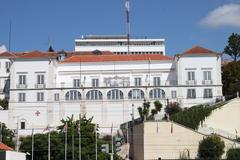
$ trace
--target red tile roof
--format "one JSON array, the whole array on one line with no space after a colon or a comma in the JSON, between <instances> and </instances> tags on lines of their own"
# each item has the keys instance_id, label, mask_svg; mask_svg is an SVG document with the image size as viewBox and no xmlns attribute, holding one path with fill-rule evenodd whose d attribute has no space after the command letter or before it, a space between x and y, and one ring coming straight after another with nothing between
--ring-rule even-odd
<instances>
[{"instance_id":1,"label":"red tile roof","mask_svg":"<svg viewBox=\"0 0 240 160\"><path fill-rule=\"evenodd\" d=\"M120 61L137 61L160 60L172 60L173 58L168 56L160 55L95 55L77 56L77 55L68 58L61 62L65 63L80 62L103 62Z\"/></svg>"},{"instance_id":2,"label":"red tile roof","mask_svg":"<svg viewBox=\"0 0 240 160\"><path fill-rule=\"evenodd\" d=\"M12 151L14 149L0 142L0 150L8 151Z\"/></svg>"},{"instance_id":3,"label":"red tile roof","mask_svg":"<svg viewBox=\"0 0 240 160\"><path fill-rule=\"evenodd\" d=\"M31 58L56 58L57 56L58 55L54 52L46 52L34 51L30 51L32 52L28 52L18 53L18 56L15 58L21 58L25 59L26 57L26 59Z\"/></svg>"},{"instance_id":4,"label":"red tile roof","mask_svg":"<svg viewBox=\"0 0 240 160\"><path fill-rule=\"evenodd\" d=\"M200 46L194 46L194 47L182 53L181 55L188 55L203 54L216 54L214 55L219 54L211 50L204 48Z\"/></svg>"},{"instance_id":5,"label":"red tile roof","mask_svg":"<svg viewBox=\"0 0 240 160\"><path fill-rule=\"evenodd\" d=\"M4 57L8 58L16 56L15 55L9 52L2 52L1 54L0 52L0 57L3 57L6 58Z\"/></svg>"}]
</instances>

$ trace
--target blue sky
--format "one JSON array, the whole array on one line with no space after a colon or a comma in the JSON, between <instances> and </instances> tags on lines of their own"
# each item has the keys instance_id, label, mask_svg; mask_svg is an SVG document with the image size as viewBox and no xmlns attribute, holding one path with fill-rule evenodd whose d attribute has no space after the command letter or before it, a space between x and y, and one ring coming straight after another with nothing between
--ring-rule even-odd
<instances>
[{"instance_id":1,"label":"blue sky","mask_svg":"<svg viewBox=\"0 0 240 160\"><path fill-rule=\"evenodd\" d=\"M51 44L55 50L74 50L74 39L79 38L83 35L90 34L126 34L126 21L124 0L39 0L0 0L0 43L8 45L9 22L12 21L12 36L11 51L47 50L48 46L48 37L51 36ZM228 36L233 32L240 33L240 0L130 0L130 7L131 31L131 37L166 38L166 48L167 54L172 55L180 53L194 45L200 45L216 51L221 52L226 44Z\"/></svg>"}]
</instances>

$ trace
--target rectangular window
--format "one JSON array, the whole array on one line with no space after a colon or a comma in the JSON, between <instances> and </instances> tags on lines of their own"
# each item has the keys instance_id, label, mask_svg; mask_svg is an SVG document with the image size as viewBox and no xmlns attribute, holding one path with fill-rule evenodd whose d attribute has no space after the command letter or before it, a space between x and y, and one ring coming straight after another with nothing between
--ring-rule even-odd
<instances>
[{"instance_id":1,"label":"rectangular window","mask_svg":"<svg viewBox=\"0 0 240 160\"><path fill-rule=\"evenodd\" d=\"M45 80L44 76L45 75L37 75L37 84L44 84L44 78Z\"/></svg>"},{"instance_id":2,"label":"rectangular window","mask_svg":"<svg viewBox=\"0 0 240 160\"><path fill-rule=\"evenodd\" d=\"M74 79L73 82L73 87L76 88L80 88L80 79Z\"/></svg>"},{"instance_id":3,"label":"rectangular window","mask_svg":"<svg viewBox=\"0 0 240 160\"><path fill-rule=\"evenodd\" d=\"M92 87L99 87L99 79L92 79Z\"/></svg>"},{"instance_id":4,"label":"rectangular window","mask_svg":"<svg viewBox=\"0 0 240 160\"><path fill-rule=\"evenodd\" d=\"M191 71L189 72L188 73L188 80L190 81L195 80L195 72Z\"/></svg>"},{"instance_id":5,"label":"rectangular window","mask_svg":"<svg viewBox=\"0 0 240 160\"><path fill-rule=\"evenodd\" d=\"M196 90L194 89L188 89L187 92L187 98L191 99L195 99L196 97Z\"/></svg>"},{"instance_id":6,"label":"rectangular window","mask_svg":"<svg viewBox=\"0 0 240 160\"><path fill-rule=\"evenodd\" d=\"M26 100L26 93L18 93L18 101L21 102L25 102Z\"/></svg>"},{"instance_id":7,"label":"rectangular window","mask_svg":"<svg viewBox=\"0 0 240 160\"><path fill-rule=\"evenodd\" d=\"M22 85L26 85L26 75L19 75L19 84Z\"/></svg>"},{"instance_id":8,"label":"rectangular window","mask_svg":"<svg viewBox=\"0 0 240 160\"><path fill-rule=\"evenodd\" d=\"M25 129L26 126L24 121L22 121L20 125L20 129Z\"/></svg>"},{"instance_id":9,"label":"rectangular window","mask_svg":"<svg viewBox=\"0 0 240 160\"><path fill-rule=\"evenodd\" d=\"M59 93L55 93L54 95L54 99L55 101L59 101Z\"/></svg>"},{"instance_id":10,"label":"rectangular window","mask_svg":"<svg viewBox=\"0 0 240 160\"><path fill-rule=\"evenodd\" d=\"M211 71L205 71L203 72L204 74L204 80L211 80Z\"/></svg>"},{"instance_id":11,"label":"rectangular window","mask_svg":"<svg viewBox=\"0 0 240 160\"><path fill-rule=\"evenodd\" d=\"M203 97L206 98L212 98L213 97L212 90L213 89L204 89L204 93Z\"/></svg>"},{"instance_id":12,"label":"rectangular window","mask_svg":"<svg viewBox=\"0 0 240 160\"><path fill-rule=\"evenodd\" d=\"M160 86L161 85L161 81L160 77L154 77L153 81L154 80L153 82L155 83L153 83L155 87L156 86Z\"/></svg>"},{"instance_id":13,"label":"rectangular window","mask_svg":"<svg viewBox=\"0 0 240 160\"><path fill-rule=\"evenodd\" d=\"M42 92L37 92L37 101L44 101L44 93Z\"/></svg>"},{"instance_id":14,"label":"rectangular window","mask_svg":"<svg viewBox=\"0 0 240 160\"><path fill-rule=\"evenodd\" d=\"M141 86L142 85L141 80L141 78L135 78L134 81L134 86Z\"/></svg>"},{"instance_id":15,"label":"rectangular window","mask_svg":"<svg viewBox=\"0 0 240 160\"><path fill-rule=\"evenodd\" d=\"M171 94L172 98L177 98L177 92L175 91L171 91Z\"/></svg>"},{"instance_id":16,"label":"rectangular window","mask_svg":"<svg viewBox=\"0 0 240 160\"><path fill-rule=\"evenodd\" d=\"M8 62L5 62L5 66L7 74L9 71L10 73L10 64L12 63Z\"/></svg>"}]
</instances>

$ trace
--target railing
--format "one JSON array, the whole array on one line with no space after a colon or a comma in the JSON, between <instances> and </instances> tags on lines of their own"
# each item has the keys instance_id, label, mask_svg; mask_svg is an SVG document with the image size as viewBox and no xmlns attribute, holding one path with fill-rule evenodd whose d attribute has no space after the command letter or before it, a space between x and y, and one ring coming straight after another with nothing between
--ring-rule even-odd
<instances>
[{"instance_id":1,"label":"railing","mask_svg":"<svg viewBox=\"0 0 240 160\"><path fill-rule=\"evenodd\" d=\"M18 84L17 83L16 88L21 89L26 89L27 87L27 85L25 84Z\"/></svg>"},{"instance_id":2,"label":"railing","mask_svg":"<svg viewBox=\"0 0 240 160\"><path fill-rule=\"evenodd\" d=\"M196 85L197 83L197 81L195 80L187 80L186 83L186 85Z\"/></svg>"},{"instance_id":3,"label":"railing","mask_svg":"<svg viewBox=\"0 0 240 160\"><path fill-rule=\"evenodd\" d=\"M211 80L203 80L202 83L204 85L209 85L213 84L213 81Z\"/></svg>"},{"instance_id":4,"label":"railing","mask_svg":"<svg viewBox=\"0 0 240 160\"><path fill-rule=\"evenodd\" d=\"M47 86L44 84L35 84L35 88L45 88Z\"/></svg>"}]
</instances>

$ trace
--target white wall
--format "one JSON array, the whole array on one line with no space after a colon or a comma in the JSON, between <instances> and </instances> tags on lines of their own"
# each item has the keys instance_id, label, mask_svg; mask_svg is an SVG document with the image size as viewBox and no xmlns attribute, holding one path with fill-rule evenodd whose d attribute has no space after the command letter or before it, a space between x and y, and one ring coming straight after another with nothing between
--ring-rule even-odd
<instances>
[{"instance_id":1,"label":"white wall","mask_svg":"<svg viewBox=\"0 0 240 160\"><path fill-rule=\"evenodd\" d=\"M26 154L24 153L12 151L6 151L6 160L26 160Z\"/></svg>"}]
</instances>

